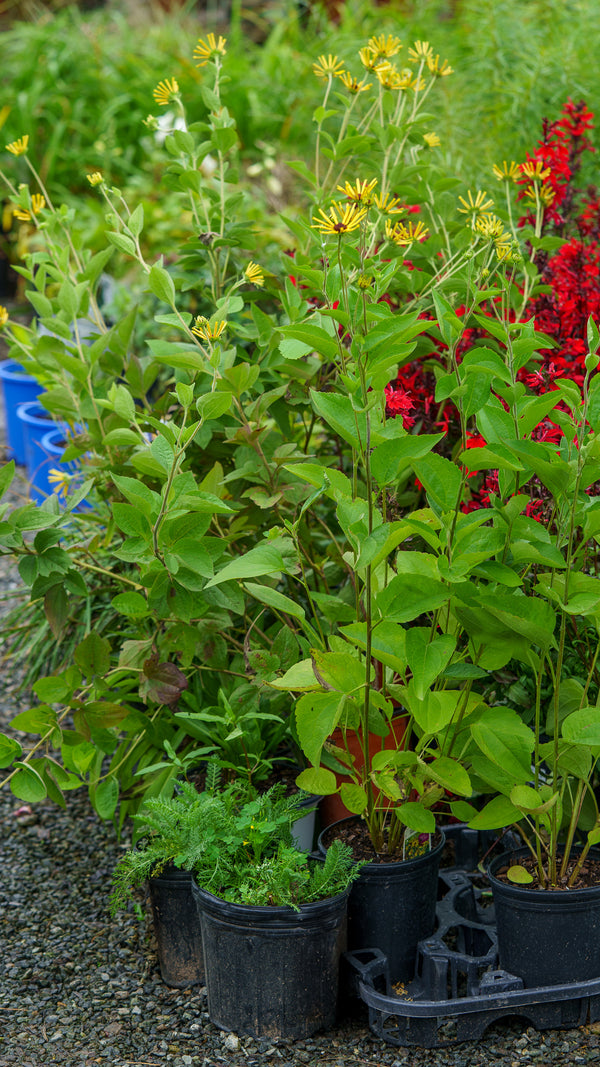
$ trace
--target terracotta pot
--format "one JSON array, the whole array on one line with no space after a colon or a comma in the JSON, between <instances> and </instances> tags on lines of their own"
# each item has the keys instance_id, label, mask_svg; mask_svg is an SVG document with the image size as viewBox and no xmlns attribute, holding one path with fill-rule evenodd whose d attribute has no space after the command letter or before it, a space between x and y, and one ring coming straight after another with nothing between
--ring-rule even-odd
<instances>
[{"instance_id":1,"label":"terracotta pot","mask_svg":"<svg viewBox=\"0 0 600 1067\"><path fill-rule=\"evenodd\" d=\"M404 741L408 724L408 715L398 715L393 718L390 725L390 730L384 739L374 733L369 733L369 751L371 755L378 751L404 748ZM323 829L338 821L352 815L343 803L338 793L323 797L320 803L320 813L321 825ZM364 767L364 761L361 746L362 732L345 730L345 734L347 747L355 759L355 767L360 768ZM344 748L344 733L338 726L329 740L338 747ZM338 786L345 782L350 782L351 778L347 775L336 772L336 779ZM380 791L376 790L375 795Z\"/></svg>"}]
</instances>

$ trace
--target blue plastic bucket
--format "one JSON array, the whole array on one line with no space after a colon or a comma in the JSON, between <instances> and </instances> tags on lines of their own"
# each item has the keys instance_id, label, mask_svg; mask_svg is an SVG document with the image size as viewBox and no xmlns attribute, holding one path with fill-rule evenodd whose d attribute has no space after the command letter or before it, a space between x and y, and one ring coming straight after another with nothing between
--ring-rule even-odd
<instances>
[{"instance_id":1,"label":"blue plastic bucket","mask_svg":"<svg viewBox=\"0 0 600 1067\"><path fill-rule=\"evenodd\" d=\"M63 462L61 457L68 443L65 436L66 427L60 426L48 431L39 439L33 442L32 450L35 466L28 470L30 481L30 499L41 504L48 496L58 492L57 483L52 478L52 472L57 471L75 474L81 470L80 465L75 461Z\"/></svg>"},{"instance_id":2,"label":"blue plastic bucket","mask_svg":"<svg viewBox=\"0 0 600 1067\"><path fill-rule=\"evenodd\" d=\"M26 373L19 363L13 360L9 360L0 363L0 378L6 418L6 430L9 458L14 458L16 464L25 465L26 461L25 452L25 444L22 421L17 417L17 408L19 404L36 400L43 391L43 387L32 377Z\"/></svg>"},{"instance_id":3,"label":"blue plastic bucket","mask_svg":"<svg viewBox=\"0 0 600 1067\"><path fill-rule=\"evenodd\" d=\"M52 489L41 471L50 468L57 455L62 455L63 449L59 448L51 457L42 444L43 438L53 430L59 430L59 440L63 438L68 429L65 422L57 423L38 401L30 401L17 406L17 417L21 423L24 439L25 461L27 475L32 487L31 498L40 503Z\"/></svg>"}]
</instances>

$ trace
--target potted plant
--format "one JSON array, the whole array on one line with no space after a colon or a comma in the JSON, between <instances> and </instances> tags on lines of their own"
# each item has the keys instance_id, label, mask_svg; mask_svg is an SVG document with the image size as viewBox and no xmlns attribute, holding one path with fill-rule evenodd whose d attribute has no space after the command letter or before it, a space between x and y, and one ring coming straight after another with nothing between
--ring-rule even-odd
<instances>
[{"instance_id":1,"label":"potted plant","mask_svg":"<svg viewBox=\"0 0 600 1067\"><path fill-rule=\"evenodd\" d=\"M210 1017L219 1027L258 1037L298 1038L332 1025L336 1018L339 959L345 945L345 918L348 887L359 871L348 850L339 842L323 862L311 860L293 845L292 826L300 811L298 797L285 797L283 786L275 786L260 796L246 783L234 782L220 792L210 788L199 794L183 783L181 797L146 801L143 827L152 831L142 846L127 853L116 870L113 906L117 906L134 885L149 874L159 874L168 862L194 873L192 885L200 917Z\"/></svg>"}]
</instances>

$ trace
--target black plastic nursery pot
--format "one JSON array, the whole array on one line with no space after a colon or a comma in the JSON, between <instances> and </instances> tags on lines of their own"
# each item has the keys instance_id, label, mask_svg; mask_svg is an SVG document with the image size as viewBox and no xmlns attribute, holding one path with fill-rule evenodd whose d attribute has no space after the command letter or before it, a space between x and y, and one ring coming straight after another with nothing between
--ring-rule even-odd
<instances>
[{"instance_id":1,"label":"black plastic nursery pot","mask_svg":"<svg viewBox=\"0 0 600 1067\"><path fill-rule=\"evenodd\" d=\"M192 887L201 921L210 1020L221 1029L266 1039L301 1039L335 1024L337 1013L340 956L346 947L346 915L347 893L301 906L298 912L289 907L240 905L224 901L193 883Z\"/></svg>"},{"instance_id":2,"label":"black plastic nursery pot","mask_svg":"<svg viewBox=\"0 0 600 1067\"><path fill-rule=\"evenodd\" d=\"M502 867L518 863L530 854L527 848L500 855L489 864L488 875L492 888L496 917L500 968L522 978L526 988L580 982L600 977L600 885L582 889L543 890L504 882L495 876ZM600 861L600 851L591 851L589 856Z\"/></svg>"},{"instance_id":3,"label":"black plastic nursery pot","mask_svg":"<svg viewBox=\"0 0 600 1067\"><path fill-rule=\"evenodd\" d=\"M192 891L191 873L169 866L161 875L151 879L149 883L159 966L162 980L168 985L177 988L185 988L205 981L200 921Z\"/></svg>"},{"instance_id":4,"label":"black plastic nursery pot","mask_svg":"<svg viewBox=\"0 0 600 1067\"><path fill-rule=\"evenodd\" d=\"M388 863L370 863L363 867L358 878L351 886L348 904L348 948L351 952L365 948L378 948L388 959L391 982L408 982L414 977L418 943L432 934L435 926L439 865L445 841L443 833L439 832L439 842L427 853L410 860ZM319 836L319 849L326 853L323 837L327 833L328 840L335 836L335 829L349 822L356 822L356 817L334 824Z\"/></svg>"}]
</instances>

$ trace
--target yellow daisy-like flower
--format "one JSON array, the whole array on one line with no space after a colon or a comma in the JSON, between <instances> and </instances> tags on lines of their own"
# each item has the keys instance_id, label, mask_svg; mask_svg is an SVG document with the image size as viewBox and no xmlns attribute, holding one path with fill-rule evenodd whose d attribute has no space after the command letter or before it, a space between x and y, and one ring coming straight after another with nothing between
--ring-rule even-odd
<instances>
[{"instance_id":1,"label":"yellow daisy-like flower","mask_svg":"<svg viewBox=\"0 0 600 1067\"><path fill-rule=\"evenodd\" d=\"M104 181L103 175L98 171L87 175L87 179L91 186L93 187L97 186Z\"/></svg>"},{"instance_id":2,"label":"yellow daisy-like flower","mask_svg":"<svg viewBox=\"0 0 600 1067\"><path fill-rule=\"evenodd\" d=\"M337 55L330 54L326 57L323 53L313 65L313 73L319 78L326 79L341 75L344 69L343 61L338 60Z\"/></svg>"},{"instance_id":3,"label":"yellow daisy-like flower","mask_svg":"<svg viewBox=\"0 0 600 1067\"><path fill-rule=\"evenodd\" d=\"M211 325L205 317L200 316L196 318L194 326L191 327L191 332L200 337L206 341L215 341L220 337L227 325L226 320L217 321Z\"/></svg>"},{"instance_id":4,"label":"yellow daisy-like flower","mask_svg":"<svg viewBox=\"0 0 600 1067\"><path fill-rule=\"evenodd\" d=\"M352 202L348 204L332 204L327 215L321 208L319 212L321 218L313 217L313 228L318 229L323 235L343 235L357 229L367 214L367 208Z\"/></svg>"},{"instance_id":5,"label":"yellow daisy-like flower","mask_svg":"<svg viewBox=\"0 0 600 1067\"><path fill-rule=\"evenodd\" d=\"M402 91L412 90L421 92L425 87L425 81L422 77L414 76L413 72L409 69L405 67L400 74L397 88Z\"/></svg>"},{"instance_id":6,"label":"yellow daisy-like flower","mask_svg":"<svg viewBox=\"0 0 600 1067\"><path fill-rule=\"evenodd\" d=\"M46 202L44 196L36 193L31 196L31 210L19 207L14 207L13 212L14 216L21 221L30 221L33 216L37 216L46 206Z\"/></svg>"},{"instance_id":7,"label":"yellow daisy-like flower","mask_svg":"<svg viewBox=\"0 0 600 1067\"><path fill-rule=\"evenodd\" d=\"M167 106L175 95L179 93L179 86L175 78L171 78L160 82L153 92L154 101L161 106Z\"/></svg>"},{"instance_id":8,"label":"yellow daisy-like flower","mask_svg":"<svg viewBox=\"0 0 600 1067\"><path fill-rule=\"evenodd\" d=\"M374 202L377 208L384 214L397 214L402 213L405 209L400 200L396 197L386 192L385 196L375 195Z\"/></svg>"},{"instance_id":9,"label":"yellow daisy-like flower","mask_svg":"<svg viewBox=\"0 0 600 1067\"><path fill-rule=\"evenodd\" d=\"M499 259L505 261L509 261L513 259L512 246L512 242L508 243L496 242L495 247L496 253Z\"/></svg>"},{"instance_id":10,"label":"yellow daisy-like flower","mask_svg":"<svg viewBox=\"0 0 600 1067\"><path fill-rule=\"evenodd\" d=\"M372 193L378 181L376 178L369 181L357 179L354 185L347 181L343 186L337 186L337 189L344 194L351 201L369 206L373 203L373 198Z\"/></svg>"},{"instance_id":11,"label":"yellow daisy-like flower","mask_svg":"<svg viewBox=\"0 0 600 1067\"><path fill-rule=\"evenodd\" d=\"M542 161L538 160L534 162L530 161L520 164L520 170L522 175L535 182L544 182L551 174L550 168L545 167Z\"/></svg>"},{"instance_id":12,"label":"yellow daisy-like flower","mask_svg":"<svg viewBox=\"0 0 600 1067\"><path fill-rule=\"evenodd\" d=\"M494 215L490 214L481 214L476 219L474 223L474 229L483 236L497 240L502 243L511 240L511 235L504 231L504 225L501 219Z\"/></svg>"},{"instance_id":13,"label":"yellow daisy-like flower","mask_svg":"<svg viewBox=\"0 0 600 1067\"><path fill-rule=\"evenodd\" d=\"M448 65L448 61L445 58L441 63L438 53L434 57L432 52L426 56L426 60L429 71L436 77L444 77L450 75L454 72L452 67Z\"/></svg>"},{"instance_id":14,"label":"yellow daisy-like flower","mask_svg":"<svg viewBox=\"0 0 600 1067\"><path fill-rule=\"evenodd\" d=\"M397 54L400 50L402 46L400 38L390 35L381 34L378 36L374 36L370 38L367 44L367 48L377 57L390 57Z\"/></svg>"},{"instance_id":15,"label":"yellow daisy-like flower","mask_svg":"<svg viewBox=\"0 0 600 1067\"><path fill-rule=\"evenodd\" d=\"M459 200L463 206L458 208L458 212L466 214L482 214L495 205L492 199L486 199L487 195L486 191L478 190L474 199L470 189L467 194L468 200L459 195Z\"/></svg>"},{"instance_id":16,"label":"yellow daisy-like flower","mask_svg":"<svg viewBox=\"0 0 600 1067\"><path fill-rule=\"evenodd\" d=\"M364 67L370 72L375 74L388 68L392 65L387 60L383 60L367 46L365 46L357 52Z\"/></svg>"},{"instance_id":17,"label":"yellow daisy-like flower","mask_svg":"<svg viewBox=\"0 0 600 1067\"><path fill-rule=\"evenodd\" d=\"M409 221L407 225L400 222L393 224L387 219L385 229L386 237L399 246L403 247L408 246L417 241L423 240L428 236L429 231L420 220L415 224Z\"/></svg>"},{"instance_id":18,"label":"yellow daisy-like flower","mask_svg":"<svg viewBox=\"0 0 600 1067\"><path fill-rule=\"evenodd\" d=\"M246 279L251 283L257 286L264 286L264 274L262 268L257 264L251 261L248 265L244 272Z\"/></svg>"},{"instance_id":19,"label":"yellow daisy-like flower","mask_svg":"<svg viewBox=\"0 0 600 1067\"><path fill-rule=\"evenodd\" d=\"M408 54L410 62L428 62L430 57L433 59L433 50L428 41L416 40L411 48L408 49Z\"/></svg>"},{"instance_id":20,"label":"yellow daisy-like flower","mask_svg":"<svg viewBox=\"0 0 600 1067\"><path fill-rule=\"evenodd\" d=\"M8 322L9 316L8 311L6 307L0 305L0 329Z\"/></svg>"},{"instance_id":21,"label":"yellow daisy-like flower","mask_svg":"<svg viewBox=\"0 0 600 1067\"><path fill-rule=\"evenodd\" d=\"M29 135L25 135L5 146L6 150L15 156L19 156L25 154L28 148Z\"/></svg>"},{"instance_id":22,"label":"yellow daisy-like flower","mask_svg":"<svg viewBox=\"0 0 600 1067\"><path fill-rule=\"evenodd\" d=\"M529 185L525 191L525 199L528 199L535 203L539 200L544 206L550 206L555 198L555 192L550 185L545 183L539 186Z\"/></svg>"},{"instance_id":23,"label":"yellow daisy-like flower","mask_svg":"<svg viewBox=\"0 0 600 1067\"><path fill-rule=\"evenodd\" d=\"M209 33L205 39L199 38L193 53L193 58L199 61L196 65L201 66L206 65L210 59L226 54L226 38L222 36L216 37L214 33Z\"/></svg>"},{"instance_id":24,"label":"yellow daisy-like flower","mask_svg":"<svg viewBox=\"0 0 600 1067\"><path fill-rule=\"evenodd\" d=\"M520 166L517 162L513 161L509 163L504 160L501 166L494 164L493 167L493 172L498 181L508 181L517 182L521 176Z\"/></svg>"},{"instance_id":25,"label":"yellow daisy-like flower","mask_svg":"<svg viewBox=\"0 0 600 1067\"><path fill-rule=\"evenodd\" d=\"M434 131L429 133L423 134L423 139L428 147L432 148L440 146L441 142L439 137Z\"/></svg>"},{"instance_id":26,"label":"yellow daisy-like flower","mask_svg":"<svg viewBox=\"0 0 600 1067\"><path fill-rule=\"evenodd\" d=\"M58 495L62 495L66 497L69 487L75 475L58 468L51 468L48 472L48 481L53 487L53 491Z\"/></svg>"},{"instance_id":27,"label":"yellow daisy-like flower","mask_svg":"<svg viewBox=\"0 0 600 1067\"><path fill-rule=\"evenodd\" d=\"M391 63L384 68L376 70L376 75L382 87L385 89L393 91L399 91L405 87L405 81L403 76Z\"/></svg>"},{"instance_id":28,"label":"yellow daisy-like flower","mask_svg":"<svg viewBox=\"0 0 600 1067\"><path fill-rule=\"evenodd\" d=\"M344 71L337 75L348 91L355 95L367 91L371 88L372 83L366 83L366 78L360 81L348 72Z\"/></svg>"}]
</instances>

